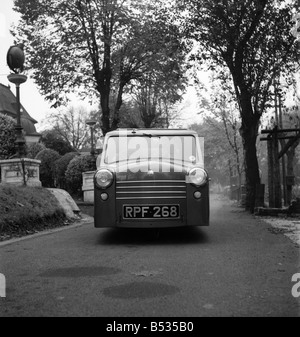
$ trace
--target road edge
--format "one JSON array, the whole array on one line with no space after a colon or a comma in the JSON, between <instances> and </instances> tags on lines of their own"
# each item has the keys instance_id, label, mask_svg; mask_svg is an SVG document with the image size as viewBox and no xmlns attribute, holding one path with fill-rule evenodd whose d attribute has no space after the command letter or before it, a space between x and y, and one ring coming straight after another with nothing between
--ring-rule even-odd
<instances>
[{"instance_id":1,"label":"road edge","mask_svg":"<svg viewBox=\"0 0 300 337\"><path fill-rule=\"evenodd\" d=\"M84 214L82 214L83 218L79 220L78 220L73 224L51 229L47 229L33 234L27 235L21 237L5 240L0 242L0 247L1 247L15 243L26 240L32 239L38 237L52 234L70 229L74 229L75 228L80 227L83 225L93 223L94 219L94 218L88 215Z\"/></svg>"}]
</instances>

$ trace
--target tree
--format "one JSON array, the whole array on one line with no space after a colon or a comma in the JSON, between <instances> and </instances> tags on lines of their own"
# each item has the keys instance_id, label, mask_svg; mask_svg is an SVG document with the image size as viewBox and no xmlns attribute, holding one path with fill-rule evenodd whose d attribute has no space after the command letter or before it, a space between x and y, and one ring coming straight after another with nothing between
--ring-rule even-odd
<instances>
[{"instance_id":1,"label":"tree","mask_svg":"<svg viewBox=\"0 0 300 337\"><path fill-rule=\"evenodd\" d=\"M239 129L241 125L240 120L237 102L234 93L234 89L229 80L229 74L223 71L219 72L216 70L211 73L209 83L203 84L196 73L194 74L197 96L202 108L201 112L204 117L204 122L210 125L211 129L218 133L223 142L227 142L226 150L228 158L229 171L231 175L235 172L238 178L237 185L241 187L243 178L242 176L244 171L242 146L241 137L239 133Z\"/></svg>"},{"instance_id":2,"label":"tree","mask_svg":"<svg viewBox=\"0 0 300 337\"><path fill-rule=\"evenodd\" d=\"M138 109L143 124L145 128L158 127L169 127L170 122L174 114L172 110L173 106L183 98L180 91L184 86L177 78L176 81L170 75L169 77L165 74L156 75L151 73L146 75L132 89L131 95Z\"/></svg>"},{"instance_id":3,"label":"tree","mask_svg":"<svg viewBox=\"0 0 300 337\"><path fill-rule=\"evenodd\" d=\"M50 130L45 130L41 132L41 138L40 140L42 144L44 144L47 149L51 149L57 152L61 155L63 155L69 152L73 152L74 150L70 143L65 140L55 129L48 129Z\"/></svg>"},{"instance_id":4,"label":"tree","mask_svg":"<svg viewBox=\"0 0 300 337\"><path fill-rule=\"evenodd\" d=\"M74 1L60 0L41 1L37 0L24 1L20 0L15 0L15 10L21 14L21 20L15 34L20 41L25 39L29 66L33 71L33 77L48 101L52 101L54 107L63 103L67 93L78 89L82 95L89 95L100 100L101 112L101 127L104 134L108 131L117 127L124 89L131 81L139 77L164 55L162 62L174 61L176 57L172 48L170 55L158 52L170 48L173 40L179 41L174 29L174 25L165 15L165 11L157 10L164 8L164 1L158 1L154 4L146 4L137 0L78 0ZM117 98L112 114L110 103L112 88L116 94ZM163 33L162 38L158 39L159 33Z\"/></svg>"},{"instance_id":5,"label":"tree","mask_svg":"<svg viewBox=\"0 0 300 337\"><path fill-rule=\"evenodd\" d=\"M86 125L86 121L93 115L94 117L95 112L88 113L85 108L81 107L76 108L71 106L66 109L59 109L54 112L50 113L47 117L47 122L51 125L52 129L59 138L64 140L70 150L69 152L76 150L77 152L82 147L86 145L89 141L90 133L89 127Z\"/></svg>"},{"instance_id":6,"label":"tree","mask_svg":"<svg viewBox=\"0 0 300 337\"><path fill-rule=\"evenodd\" d=\"M133 100L129 99L129 100L124 102L121 109L121 114L120 127L125 128L140 128L144 127L139 108L135 102Z\"/></svg>"},{"instance_id":7,"label":"tree","mask_svg":"<svg viewBox=\"0 0 300 337\"><path fill-rule=\"evenodd\" d=\"M130 53L127 57L126 63L131 65L126 73L132 73L132 79L128 90L136 105L139 108L142 121L146 128L157 126L169 127L170 111L172 106L181 99L187 82L185 75L185 67L186 49L182 41L179 28L170 20L172 13L168 7L168 2L164 2L164 7L161 2L154 3L147 6L144 11L144 15L150 17L145 22L140 33L134 35L140 38L132 41L132 46L128 49ZM138 66L140 59L135 56L140 55L148 62L143 62L142 66Z\"/></svg>"},{"instance_id":8,"label":"tree","mask_svg":"<svg viewBox=\"0 0 300 337\"><path fill-rule=\"evenodd\" d=\"M120 83L116 100L114 118L113 124L117 124L119 120L118 114L122 101L121 89L130 94L134 99L138 105L144 106L140 99L147 91L152 96L155 91L155 101L162 103L168 104L180 98L179 92L183 90L185 86L184 69L185 47L180 37L180 32L178 28L169 18L170 12L165 3L158 1L144 6L142 13L142 24L138 25L132 26L132 36L126 41L122 45L113 55L113 59L118 59L118 62L113 62L119 66L115 72L118 76L116 81ZM123 90L127 84L127 90ZM149 94L147 100L149 104Z\"/></svg>"},{"instance_id":9,"label":"tree","mask_svg":"<svg viewBox=\"0 0 300 337\"><path fill-rule=\"evenodd\" d=\"M268 105L270 97L270 87L279 70L283 72L288 70L293 73L295 64L299 57L299 51L295 43L295 39L290 32L292 25L292 9L297 1L288 2L272 0L248 0L244 1L236 0L219 0L215 1L203 0L199 1L191 0L179 1L179 7L184 14L183 21L186 36L197 41L200 46L195 57L196 61L209 63L211 67L218 65L227 68L230 72L233 83L241 117L241 126L240 131L243 141L245 160L246 186L246 209L254 211L256 186L260 183L259 170L256 149L256 140L261 117Z\"/></svg>"},{"instance_id":10,"label":"tree","mask_svg":"<svg viewBox=\"0 0 300 337\"><path fill-rule=\"evenodd\" d=\"M26 157L28 158L35 159L35 158L38 153L46 148L45 145L39 142L37 143L26 144Z\"/></svg>"}]
</instances>

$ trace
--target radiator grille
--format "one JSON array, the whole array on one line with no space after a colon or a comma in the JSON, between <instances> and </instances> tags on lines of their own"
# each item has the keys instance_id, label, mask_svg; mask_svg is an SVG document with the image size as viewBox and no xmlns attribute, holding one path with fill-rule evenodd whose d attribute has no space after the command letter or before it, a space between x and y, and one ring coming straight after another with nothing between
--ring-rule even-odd
<instances>
[{"instance_id":1,"label":"radiator grille","mask_svg":"<svg viewBox=\"0 0 300 337\"><path fill-rule=\"evenodd\" d=\"M186 199L186 185L184 180L145 180L141 181L117 181L116 188L116 200L125 200L162 199Z\"/></svg>"}]
</instances>

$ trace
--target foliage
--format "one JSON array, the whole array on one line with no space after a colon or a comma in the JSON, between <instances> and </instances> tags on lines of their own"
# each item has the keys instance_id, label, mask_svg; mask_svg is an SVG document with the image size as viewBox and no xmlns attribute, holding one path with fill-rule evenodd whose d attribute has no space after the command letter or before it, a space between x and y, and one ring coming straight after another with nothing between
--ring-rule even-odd
<instances>
[{"instance_id":1,"label":"foliage","mask_svg":"<svg viewBox=\"0 0 300 337\"><path fill-rule=\"evenodd\" d=\"M70 143L62 137L62 135L55 129L51 129L49 130L45 130L41 132L41 137L40 141L44 144L46 148L51 149L57 152L61 155L74 151L74 150Z\"/></svg>"},{"instance_id":2,"label":"foliage","mask_svg":"<svg viewBox=\"0 0 300 337\"><path fill-rule=\"evenodd\" d=\"M83 181L82 178L82 174L83 172L92 171L96 170L96 159L94 156L88 155L85 155L81 156L77 156L70 161L66 171L65 174L66 181L69 193L80 194L81 192L82 185Z\"/></svg>"},{"instance_id":3,"label":"foliage","mask_svg":"<svg viewBox=\"0 0 300 337\"><path fill-rule=\"evenodd\" d=\"M199 62L208 62L211 68L218 66L225 67L229 70L233 83L241 117L241 127L240 131L242 136L245 156L246 184L246 208L253 211L255 200L255 187L260 181L258 164L256 152L256 140L260 119L268 106L270 98L270 88L278 73L292 73L299 58L299 51L295 43L295 39L290 32L293 24L292 19L292 7L296 6L296 1L287 2L271 0L258 1L254 0L241 1L237 0L232 1L186 0L178 1L183 14L182 21L185 31L186 37L196 40L200 46L193 58Z\"/></svg>"},{"instance_id":4,"label":"foliage","mask_svg":"<svg viewBox=\"0 0 300 337\"><path fill-rule=\"evenodd\" d=\"M0 114L0 145L1 143L0 150L0 159L7 159L14 155L16 153L15 148L15 130L14 130L16 123L12 117L6 115Z\"/></svg>"},{"instance_id":5,"label":"foliage","mask_svg":"<svg viewBox=\"0 0 300 337\"><path fill-rule=\"evenodd\" d=\"M78 156L78 153L76 152L69 152L71 153L67 153L57 160L55 162L56 171L57 183L59 187L59 188L66 189L67 187L65 176L66 171L68 166L70 162L74 157Z\"/></svg>"},{"instance_id":6,"label":"foliage","mask_svg":"<svg viewBox=\"0 0 300 337\"><path fill-rule=\"evenodd\" d=\"M7 185L3 185L0 190L0 240L9 238L13 236L34 233L38 230L58 226L60 226L65 219L65 215L54 196L48 190L43 188Z\"/></svg>"},{"instance_id":7,"label":"foliage","mask_svg":"<svg viewBox=\"0 0 300 337\"><path fill-rule=\"evenodd\" d=\"M173 121L178 117L179 113L180 112L176 110L175 105L169 106L167 102L166 104L157 97L153 96L152 97L148 96L149 109L147 106L147 97L143 97L143 94L140 94L136 91L137 96L132 99L128 99L121 107L121 116L119 126L121 128L147 128L151 127L158 128L168 128ZM155 103L151 107L151 102Z\"/></svg>"},{"instance_id":8,"label":"foliage","mask_svg":"<svg viewBox=\"0 0 300 337\"><path fill-rule=\"evenodd\" d=\"M184 75L185 67L185 48L180 38L180 31L170 18L171 13L164 2L164 5L158 1L147 8L147 12L144 12L144 22L142 26L136 26L132 29L139 29L128 42L125 48L121 49L120 57L122 61L122 65L127 74L133 75L127 89L136 106L139 108L141 118L145 127L163 126L160 121L163 117L166 121L169 116L170 107L180 100L185 89L187 81ZM136 55L141 55L148 62L143 62L141 67ZM120 81L126 82L125 78L120 74Z\"/></svg>"},{"instance_id":9,"label":"foliage","mask_svg":"<svg viewBox=\"0 0 300 337\"><path fill-rule=\"evenodd\" d=\"M46 148L38 153L35 158L41 161L40 170L40 180L42 184L43 187L55 187L56 183L56 178L55 161L59 159L60 158L60 154L56 151L51 149Z\"/></svg>"},{"instance_id":10,"label":"foliage","mask_svg":"<svg viewBox=\"0 0 300 337\"><path fill-rule=\"evenodd\" d=\"M180 101L182 97L178 90L184 89L183 80L179 80L176 75L172 76L177 73L175 72L171 76L172 70L169 76L165 73L158 74L154 72L144 75L133 88L131 92L131 96L133 99L136 106L139 111L140 116L145 128L158 127L168 127L171 117L170 111L175 104Z\"/></svg>"},{"instance_id":11,"label":"foliage","mask_svg":"<svg viewBox=\"0 0 300 337\"><path fill-rule=\"evenodd\" d=\"M24 41L28 52L28 65L33 71L33 78L46 98L56 107L65 101L66 94L77 90L84 96L100 99L101 113L101 127L104 134L111 129L117 127L120 118L119 113L125 88L134 80L138 80L152 68L161 72L173 70L173 74L180 78L182 74L181 62L183 51L178 31L165 1L145 2L137 0L81 0L73 1L61 0L41 1L35 0L27 1L15 0L15 10L21 14L21 19L14 32L16 39ZM110 101L114 95L115 105L111 112Z\"/></svg>"},{"instance_id":12,"label":"foliage","mask_svg":"<svg viewBox=\"0 0 300 337\"><path fill-rule=\"evenodd\" d=\"M34 143L32 144L26 144L26 157L29 158L34 159L38 153L46 148L44 144L40 143Z\"/></svg>"},{"instance_id":13,"label":"foliage","mask_svg":"<svg viewBox=\"0 0 300 337\"><path fill-rule=\"evenodd\" d=\"M120 110L121 112L120 117L120 121L119 126L122 128L140 128L145 127L141 118L141 114L138 107L137 106L132 100L129 100L124 102Z\"/></svg>"}]
</instances>

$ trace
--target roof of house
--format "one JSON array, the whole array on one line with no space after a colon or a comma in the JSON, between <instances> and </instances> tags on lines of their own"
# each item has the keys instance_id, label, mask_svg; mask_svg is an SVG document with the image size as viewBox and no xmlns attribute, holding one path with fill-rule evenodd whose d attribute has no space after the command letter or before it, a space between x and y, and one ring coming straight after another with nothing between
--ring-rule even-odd
<instances>
[{"instance_id":1,"label":"roof of house","mask_svg":"<svg viewBox=\"0 0 300 337\"><path fill-rule=\"evenodd\" d=\"M6 86L0 83L0 113L9 115L10 116L15 119L17 118L17 102L16 97L12 91L11 92L10 86ZM24 130L27 135L38 135L38 134L36 130L35 125L37 122L36 120L32 118L26 110L21 103L21 110L20 108L21 116L21 124Z\"/></svg>"}]
</instances>

